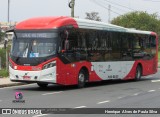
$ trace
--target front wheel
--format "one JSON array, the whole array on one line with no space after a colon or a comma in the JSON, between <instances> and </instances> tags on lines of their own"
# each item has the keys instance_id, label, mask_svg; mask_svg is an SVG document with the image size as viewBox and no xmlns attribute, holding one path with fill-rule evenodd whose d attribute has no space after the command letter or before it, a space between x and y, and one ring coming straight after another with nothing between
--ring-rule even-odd
<instances>
[{"instance_id":1,"label":"front wheel","mask_svg":"<svg viewBox=\"0 0 160 117\"><path fill-rule=\"evenodd\" d=\"M41 83L37 83L37 85L41 88L46 88L48 85L49 84Z\"/></svg>"},{"instance_id":2,"label":"front wheel","mask_svg":"<svg viewBox=\"0 0 160 117\"><path fill-rule=\"evenodd\" d=\"M135 80L138 81L141 79L142 73L142 69L140 65L138 65L136 69Z\"/></svg>"},{"instance_id":3,"label":"front wheel","mask_svg":"<svg viewBox=\"0 0 160 117\"><path fill-rule=\"evenodd\" d=\"M85 86L86 80L86 76L84 70L82 70L79 72L78 79L78 88L83 88Z\"/></svg>"}]
</instances>

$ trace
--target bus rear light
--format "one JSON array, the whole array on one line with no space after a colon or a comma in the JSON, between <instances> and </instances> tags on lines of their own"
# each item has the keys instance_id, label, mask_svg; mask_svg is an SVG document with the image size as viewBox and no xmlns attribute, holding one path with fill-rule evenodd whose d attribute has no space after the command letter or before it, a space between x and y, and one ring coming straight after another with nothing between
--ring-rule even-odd
<instances>
[{"instance_id":1,"label":"bus rear light","mask_svg":"<svg viewBox=\"0 0 160 117\"><path fill-rule=\"evenodd\" d=\"M46 69L56 66L56 61L52 61L52 62L45 64L42 69Z\"/></svg>"}]
</instances>

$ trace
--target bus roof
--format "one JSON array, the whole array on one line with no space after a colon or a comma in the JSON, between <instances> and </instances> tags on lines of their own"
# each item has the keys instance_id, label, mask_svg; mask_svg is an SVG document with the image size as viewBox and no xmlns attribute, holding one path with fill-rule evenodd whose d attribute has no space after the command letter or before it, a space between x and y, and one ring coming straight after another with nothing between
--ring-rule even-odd
<instances>
[{"instance_id":1,"label":"bus roof","mask_svg":"<svg viewBox=\"0 0 160 117\"><path fill-rule=\"evenodd\" d=\"M56 17L45 17L33 18L26 20L23 21L17 24L15 28L19 30L24 30L33 29L52 29L61 27L66 26L73 26L75 28L82 28L89 29L106 30L110 31L125 32L131 33L144 34L151 34L154 32L146 31L139 30L126 28L119 26L102 22L89 20L85 19L74 18L65 16L60 16Z\"/></svg>"},{"instance_id":2,"label":"bus roof","mask_svg":"<svg viewBox=\"0 0 160 117\"><path fill-rule=\"evenodd\" d=\"M58 17L40 17L28 19L21 22L17 24L15 28L18 29L22 30L25 29L23 30L32 29L51 29L60 27L64 26L71 25L76 28L77 27L78 27L76 22L73 18L64 16L60 16Z\"/></svg>"}]
</instances>

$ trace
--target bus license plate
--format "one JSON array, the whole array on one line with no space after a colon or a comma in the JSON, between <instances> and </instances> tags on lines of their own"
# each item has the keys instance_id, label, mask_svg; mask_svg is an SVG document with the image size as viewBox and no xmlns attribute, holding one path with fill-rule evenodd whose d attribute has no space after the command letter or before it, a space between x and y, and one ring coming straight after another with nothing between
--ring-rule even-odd
<instances>
[{"instance_id":1,"label":"bus license plate","mask_svg":"<svg viewBox=\"0 0 160 117\"><path fill-rule=\"evenodd\" d=\"M23 79L26 80L30 80L32 78L29 76L23 76Z\"/></svg>"}]
</instances>

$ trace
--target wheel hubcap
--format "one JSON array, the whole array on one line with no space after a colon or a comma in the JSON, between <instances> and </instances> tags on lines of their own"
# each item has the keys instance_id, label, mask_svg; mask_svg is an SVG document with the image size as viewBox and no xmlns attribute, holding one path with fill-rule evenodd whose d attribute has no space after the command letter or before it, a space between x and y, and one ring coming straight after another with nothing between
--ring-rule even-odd
<instances>
[{"instance_id":1,"label":"wheel hubcap","mask_svg":"<svg viewBox=\"0 0 160 117\"><path fill-rule=\"evenodd\" d=\"M85 74L80 74L79 76L79 80L80 82L84 82L84 78L85 80L84 75Z\"/></svg>"},{"instance_id":2,"label":"wheel hubcap","mask_svg":"<svg viewBox=\"0 0 160 117\"><path fill-rule=\"evenodd\" d=\"M140 73L139 69L137 69L137 73L136 73L138 80L140 77Z\"/></svg>"}]
</instances>

